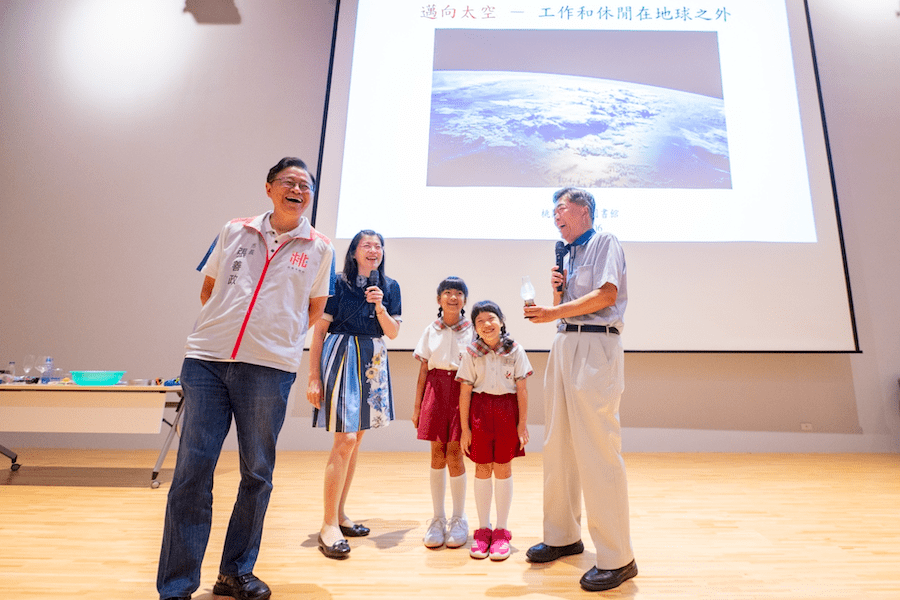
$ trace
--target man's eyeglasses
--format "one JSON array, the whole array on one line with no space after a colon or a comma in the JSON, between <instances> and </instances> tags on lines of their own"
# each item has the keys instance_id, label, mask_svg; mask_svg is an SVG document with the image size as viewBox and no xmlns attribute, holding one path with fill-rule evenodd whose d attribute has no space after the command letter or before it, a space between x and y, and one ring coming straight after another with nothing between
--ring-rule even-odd
<instances>
[{"instance_id":1,"label":"man's eyeglasses","mask_svg":"<svg viewBox=\"0 0 900 600\"><path fill-rule=\"evenodd\" d=\"M282 187L288 189L292 189L298 187L301 192L305 193L313 191L314 187L307 183L302 181L295 180L284 178L277 178L272 181L278 181Z\"/></svg>"}]
</instances>

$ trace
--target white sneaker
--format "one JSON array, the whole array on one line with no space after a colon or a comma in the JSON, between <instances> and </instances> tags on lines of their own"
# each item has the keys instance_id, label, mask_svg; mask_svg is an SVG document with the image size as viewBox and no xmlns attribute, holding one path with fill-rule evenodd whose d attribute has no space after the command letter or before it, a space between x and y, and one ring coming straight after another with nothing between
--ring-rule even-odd
<instances>
[{"instance_id":1,"label":"white sneaker","mask_svg":"<svg viewBox=\"0 0 900 600\"><path fill-rule=\"evenodd\" d=\"M426 547L435 548L442 546L445 541L446 518L435 517L430 521L425 535L423 540Z\"/></svg>"},{"instance_id":2,"label":"white sneaker","mask_svg":"<svg viewBox=\"0 0 900 600\"><path fill-rule=\"evenodd\" d=\"M467 542L469 533L467 519L463 516L453 516L449 521L447 531L446 544L448 548L458 548L462 546Z\"/></svg>"}]
</instances>

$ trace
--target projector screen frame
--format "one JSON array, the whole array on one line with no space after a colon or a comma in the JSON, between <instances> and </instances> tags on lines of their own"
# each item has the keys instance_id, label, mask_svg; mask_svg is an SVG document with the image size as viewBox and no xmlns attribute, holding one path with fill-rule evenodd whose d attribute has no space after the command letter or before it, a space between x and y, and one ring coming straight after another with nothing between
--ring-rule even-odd
<instances>
[{"instance_id":1,"label":"projector screen frame","mask_svg":"<svg viewBox=\"0 0 900 600\"><path fill-rule=\"evenodd\" d=\"M840 219L840 212L820 83L808 5L807 1L787 0L788 11L795 11L791 17L796 21L796 12L802 3L802 15L805 20L803 29L808 47L808 56L797 56L796 22L791 23L791 43L794 48L793 59L795 71L809 69L808 78L813 84L817 118L815 123L810 123L810 112L802 114L804 130L811 124L820 131L819 150L823 156L816 165L810 165L810 177L814 177L813 169L826 170L827 176L810 185L827 186L831 205L830 217L826 214L829 230L823 232L821 206L814 208L817 244L821 242L823 234L831 237L832 250L839 253L840 259L832 264L832 287L842 288L836 292L845 297L846 314L839 318L842 336L839 341L832 339L819 343L796 343L790 340L797 334L788 328L781 337L776 336L767 342L744 344L738 341L727 343L668 343L656 344L652 340L657 339L652 332L675 328L686 332L691 326L689 321L697 317L661 317L653 313L666 312L659 309L652 310L647 307L647 297L659 296L659 292L653 293L642 279L642 273L636 272L635 265L641 267L653 261L646 256L649 249L650 254L669 255L673 249L666 242L636 242L623 240L631 283L629 287L629 309L626 315L626 331L623 337L628 352L670 353L859 353L860 349L852 297L846 251ZM553 242L546 242L546 251L527 252L522 266L513 274L497 278L498 284L502 281L502 291L495 292L499 285L485 294L485 286L473 289L469 304L487 297L496 300L507 313L507 321L511 334L531 351L547 351L553 336L553 326L536 326L523 320L519 311L518 288L517 280L523 275L529 275L538 290L538 303L549 303L549 291L541 289L547 286L541 284L546 278L552 262ZM403 275L392 269L398 265L398 256L409 255L419 257L421 253L415 243L410 240L387 237L385 246L386 266L390 275L397 278L403 290L404 302L404 318L406 325L401 329L406 334L388 346L393 350L411 350L424 325L432 319L437 306L434 297L434 289L442 277L449 275L458 275L468 280L465 269L448 269L446 273L436 269L424 274L418 273L413 277ZM335 141L330 136L344 124L337 123L331 112L335 105L333 94L336 72L341 75L344 69L349 69L351 64L336 65L336 59L340 61L341 28L342 18L347 19L348 15L355 21L356 1L338 0L335 5L335 15L325 104L316 177L318 182L313 204L311 220L317 226L317 218L331 210L336 210L336 206L323 206L319 204L320 197L334 199L340 197L340 181L335 181L334 170L329 170L328 162L333 159ZM488 242L476 239L466 240L461 245L460 240L437 240L448 247L447 252L457 254L459 264L470 264L483 260L482 253L468 251L463 245L477 246ZM766 244L757 242L730 242L721 245L721 252L725 254L736 253L750 255L762 255L761 259L771 258L766 251ZM725 322L722 326L731 331L730 337L740 339L744 331L749 332L757 328L767 328L766 319L758 319L745 323L732 319ZM711 305L709 296L701 293L698 297L702 299L694 308L697 315L706 315L714 322L723 314ZM760 285L764 282L758 277L749 284L743 284L736 279L734 270L726 271L718 264L722 282L729 281L731 286ZM506 247L508 240L490 242L500 249L490 260L502 262L515 253ZM346 246L346 240L334 239L340 263ZM805 244L774 244L790 254ZM776 298L779 281L777 275L771 283L773 291L768 292L768 298ZM798 96L808 95L812 90L800 88L807 82L798 81ZM643 341L636 344L632 342L635 338L629 335L636 327ZM805 332L800 337L806 336L814 323L803 323L798 327ZM691 294L693 286L690 280L682 285L686 288L682 293ZM670 271L671 267L665 264L657 267L657 273ZM805 143L809 145L811 136L815 141L816 135L805 134ZM326 226L322 232L330 236L335 233ZM348 91L338 91L338 103L347 101L339 95ZM689 243L680 243L681 249L694 245ZM339 141L339 156L343 150L343 141ZM805 65L797 63L807 58L809 62ZM803 305L792 308L798 311L803 310ZM664 283L661 289L673 289ZM707 329L716 328L716 325L705 325ZM376 154L371 160L381 161ZM386 168L390 171L391 164L385 164ZM677 332L672 339L679 340ZM704 265L694 265L698 270ZM708 287L700 292L710 292ZM647 321L636 325L635 321ZM804 76L795 72L797 78ZM787 276L797 276L796 272ZM777 311L774 307L767 310ZM319 196L325 190L324 196ZM839 269L840 275L835 274Z\"/></svg>"}]
</instances>

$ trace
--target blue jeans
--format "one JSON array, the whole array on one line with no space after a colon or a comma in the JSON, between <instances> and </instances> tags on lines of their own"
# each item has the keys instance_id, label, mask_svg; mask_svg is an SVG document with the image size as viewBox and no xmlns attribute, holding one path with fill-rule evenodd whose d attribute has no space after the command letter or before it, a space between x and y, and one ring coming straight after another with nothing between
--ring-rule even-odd
<instances>
[{"instance_id":1,"label":"blue jeans","mask_svg":"<svg viewBox=\"0 0 900 600\"><path fill-rule=\"evenodd\" d=\"M271 493L277 438L284 421L289 393L297 374L244 363L207 361L185 358L180 379L185 399L182 427L175 470L168 498L157 582L160 597L188 596L199 588L201 565L211 530L213 474L225 439L234 417L239 449L241 482L227 531L219 572L232 577L252 572L258 554L265 515Z\"/></svg>"}]
</instances>

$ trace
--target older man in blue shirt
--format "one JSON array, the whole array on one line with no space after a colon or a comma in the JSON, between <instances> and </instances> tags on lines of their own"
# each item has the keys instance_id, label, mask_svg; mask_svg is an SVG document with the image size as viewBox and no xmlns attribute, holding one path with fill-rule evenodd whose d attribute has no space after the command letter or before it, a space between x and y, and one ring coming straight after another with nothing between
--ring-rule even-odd
<instances>
[{"instance_id":1,"label":"older man in blue shirt","mask_svg":"<svg viewBox=\"0 0 900 600\"><path fill-rule=\"evenodd\" d=\"M619 405L624 386L623 318L627 300L625 255L615 235L593 229L594 199L589 192L567 187L554 194L554 219L567 248L562 271L554 265L551 277L554 306L525 306L524 316L537 324L558 320L558 331L551 348L545 379L544 512L543 541L526 551L530 562L542 563L582 552L581 529L581 501L584 494L589 533L596 548L597 564L580 579L581 587L591 592L612 589L638 574L631 544L626 472L621 452Z\"/></svg>"}]
</instances>

